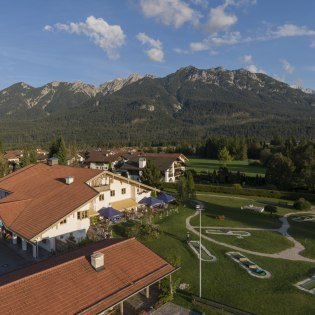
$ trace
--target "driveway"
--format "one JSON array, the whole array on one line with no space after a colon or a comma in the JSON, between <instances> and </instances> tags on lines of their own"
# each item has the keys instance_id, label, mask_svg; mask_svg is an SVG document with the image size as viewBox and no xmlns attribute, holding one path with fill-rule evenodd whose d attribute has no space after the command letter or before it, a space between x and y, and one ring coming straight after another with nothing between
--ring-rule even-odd
<instances>
[{"instance_id":1,"label":"driveway","mask_svg":"<svg viewBox=\"0 0 315 315\"><path fill-rule=\"evenodd\" d=\"M0 239L0 276L4 273L11 271L15 269L23 266L29 264L29 262L9 248Z\"/></svg>"}]
</instances>

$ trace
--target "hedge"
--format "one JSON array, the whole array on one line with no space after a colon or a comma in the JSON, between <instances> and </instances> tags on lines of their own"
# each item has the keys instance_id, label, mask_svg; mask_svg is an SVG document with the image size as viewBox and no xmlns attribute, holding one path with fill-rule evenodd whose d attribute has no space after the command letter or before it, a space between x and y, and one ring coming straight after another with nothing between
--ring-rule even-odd
<instances>
[{"instance_id":1,"label":"hedge","mask_svg":"<svg viewBox=\"0 0 315 315\"><path fill-rule=\"evenodd\" d=\"M276 190L257 189L249 188L241 188L225 186L219 186L203 184L195 184L196 191L201 192L210 192L228 194L244 195L251 196L266 197L271 198L282 199L295 200L300 198L304 198L309 201L315 202L315 194L299 192L280 191ZM164 183L163 186L165 188L176 189L176 183Z\"/></svg>"}]
</instances>

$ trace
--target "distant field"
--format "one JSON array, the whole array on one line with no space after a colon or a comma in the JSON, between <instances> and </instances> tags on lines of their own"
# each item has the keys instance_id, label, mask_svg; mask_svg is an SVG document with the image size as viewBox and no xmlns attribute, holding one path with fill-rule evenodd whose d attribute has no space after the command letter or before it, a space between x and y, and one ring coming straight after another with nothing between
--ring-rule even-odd
<instances>
[{"instance_id":1,"label":"distant field","mask_svg":"<svg viewBox=\"0 0 315 315\"><path fill-rule=\"evenodd\" d=\"M261 176L265 176L265 168L263 167L256 166L252 166L248 164L248 160L244 161L235 161L227 162L226 165L229 170L235 172L239 171L246 174L248 176L256 176L256 174L260 175ZM218 160L197 158L191 157L193 158L189 158L188 165L188 169L193 169L197 171L197 172L204 171L208 171L212 172L213 170L217 170L225 164Z\"/></svg>"}]
</instances>

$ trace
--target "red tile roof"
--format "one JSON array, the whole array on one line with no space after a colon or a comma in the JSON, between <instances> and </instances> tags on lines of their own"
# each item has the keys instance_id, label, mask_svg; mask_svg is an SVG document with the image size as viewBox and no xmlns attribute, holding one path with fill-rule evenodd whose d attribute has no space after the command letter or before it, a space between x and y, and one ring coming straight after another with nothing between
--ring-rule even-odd
<instances>
[{"instance_id":1,"label":"red tile roof","mask_svg":"<svg viewBox=\"0 0 315 315\"><path fill-rule=\"evenodd\" d=\"M0 188L12 193L4 198L0 199L0 216L7 228L8 228L26 239L30 240L97 195L97 191L90 187L85 182L101 173L99 170L84 169L58 165L54 166L49 166L45 164L38 164L25 167L1 179L0 180ZM74 184L66 185L64 179L67 176L74 176Z\"/></svg>"},{"instance_id":2,"label":"red tile roof","mask_svg":"<svg viewBox=\"0 0 315 315\"><path fill-rule=\"evenodd\" d=\"M126 240L106 240L64 255L51 258L42 262L13 272L0 277L0 302L2 314L22 314L26 315L47 314L73 314L78 313L95 314L110 307L174 271L176 269L134 238ZM105 269L99 272L95 271L90 263L90 255L96 251L104 253Z\"/></svg>"}]
</instances>

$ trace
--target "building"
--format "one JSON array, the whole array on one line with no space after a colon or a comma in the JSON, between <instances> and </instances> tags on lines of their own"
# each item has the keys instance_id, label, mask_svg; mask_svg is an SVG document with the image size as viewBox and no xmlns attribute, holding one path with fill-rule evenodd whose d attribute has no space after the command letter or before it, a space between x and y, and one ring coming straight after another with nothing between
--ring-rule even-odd
<instances>
[{"instance_id":1,"label":"building","mask_svg":"<svg viewBox=\"0 0 315 315\"><path fill-rule=\"evenodd\" d=\"M128 161L124 163L120 169L123 171L128 171L130 178L135 180L139 180L142 174L142 170L146 167L147 161L152 161L157 167L160 170L162 178L164 182L174 182L182 175L185 170L185 164L188 159L182 154L178 153L140 153L130 157Z\"/></svg>"},{"instance_id":2,"label":"building","mask_svg":"<svg viewBox=\"0 0 315 315\"><path fill-rule=\"evenodd\" d=\"M124 302L134 295L144 291L148 298L151 286L166 277L171 278L172 273L177 270L166 261L133 238L125 240L110 239L84 247L61 256L57 256L7 274L0 277L0 302L2 314L13 314L38 315L47 314L51 315L68 314L106 314L114 308L120 310L120 314L124 313Z\"/></svg>"},{"instance_id":3,"label":"building","mask_svg":"<svg viewBox=\"0 0 315 315\"><path fill-rule=\"evenodd\" d=\"M7 150L9 151L5 151L4 158L9 162L7 163L14 164L19 164L23 156L23 150Z\"/></svg>"},{"instance_id":4,"label":"building","mask_svg":"<svg viewBox=\"0 0 315 315\"><path fill-rule=\"evenodd\" d=\"M114 169L117 164L123 159L121 155L121 153L114 153L109 150L92 150L87 153L87 157L85 161L85 163L89 168L94 169L105 170L109 170L112 168Z\"/></svg>"},{"instance_id":5,"label":"building","mask_svg":"<svg viewBox=\"0 0 315 315\"><path fill-rule=\"evenodd\" d=\"M77 241L84 239L90 226L90 218L98 214L98 210L104 207L112 207L120 211L137 210L138 203L142 198L150 196L152 191L156 189L124 177L105 171L57 165L58 159L52 157L49 161L50 165L40 163L27 166L5 177L0 179L0 222L4 230L11 234L12 242L21 246L23 250L32 249L33 257L38 257L38 247L50 251L56 251L56 242L66 242L69 237L73 238Z\"/></svg>"}]
</instances>

